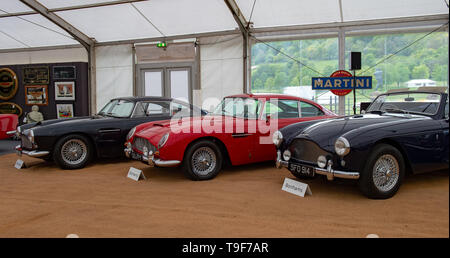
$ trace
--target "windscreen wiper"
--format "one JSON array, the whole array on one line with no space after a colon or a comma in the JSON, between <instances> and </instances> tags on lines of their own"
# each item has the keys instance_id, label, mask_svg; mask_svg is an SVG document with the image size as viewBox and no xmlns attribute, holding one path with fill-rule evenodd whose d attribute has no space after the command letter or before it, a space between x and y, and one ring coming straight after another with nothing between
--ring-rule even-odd
<instances>
[{"instance_id":1,"label":"windscreen wiper","mask_svg":"<svg viewBox=\"0 0 450 258\"><path fill-rule=\"evenodd\" d=\"M373 110L371 111L366 112L368 113L372 113L382 115L384 112L385 114L385 111L379 110Z\"/></svg>"},{"instance_id":2,"label":"windscreen wiper","mask_svg":"<svg viewBox=\"0 0 450 258\"><path fill-rule=\"evenodd\" d=\"M406 110L400 109L396 109L388 108L390 109L385 109L385 111L390 112L398 113L400 112L405 114L409 114L410 112Z\"/></svg>"}]
</instances>

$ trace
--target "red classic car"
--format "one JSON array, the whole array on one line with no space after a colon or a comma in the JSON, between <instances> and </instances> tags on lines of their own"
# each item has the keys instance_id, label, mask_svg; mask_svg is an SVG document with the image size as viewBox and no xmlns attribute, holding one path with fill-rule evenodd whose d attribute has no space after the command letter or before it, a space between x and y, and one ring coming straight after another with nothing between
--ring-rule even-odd
<instances>
[{"instance_id":1,"label":"red classic car","mask_svg":"<svg viewBox=\"0 0 450 258\"><path fill-rule=\"evenodd\" d=\"M0 140L8 138L14 135L18 122L18 116L14 114L0 114Z\"/></svg>"},{"instance_id":2,"label":"red classic car","mask_svg":"<svg viewBox=\"0 0 450 258\"><path fill-rule=\"evenodd\" d=\"M336 115L320 105L309 100L288 95L270 94L242 94L225 97L212 113L197 117L175 117L170 120L152 122L139 125L131 130L127 137L125 152L127 157L142 161L151 166L164 167L169 167L182 165L187 177L193 180L204 180L214 178L220 170L224 162L233 165L239 165L276 159L276 149L273 144L272 136L275 131L286 126L297 122L335 117Z\"/></svg>"}]
</instances>

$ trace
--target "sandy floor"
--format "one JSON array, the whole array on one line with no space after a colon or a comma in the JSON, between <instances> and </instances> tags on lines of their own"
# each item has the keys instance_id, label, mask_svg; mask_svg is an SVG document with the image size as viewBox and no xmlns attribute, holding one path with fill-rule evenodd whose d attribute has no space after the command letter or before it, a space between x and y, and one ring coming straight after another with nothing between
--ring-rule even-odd
<instances>
[{"instance_id":1,"label":"sandy floor","mask_svg":"<svg viewBox=\"0 0 450 258\"><path fill-rule=\"evenodd\" d=\"M381 237L449 237L449 177L447 171L407 177L398 194L389 200L368 200L360 194L353 181L338 181L328 182L320 177L306 182L310 184L313 195L302 198L280 190L285 177L292 177L288 171L275 169L271 163L228 168L212 181L193 182L186 179L178 169L164 169L150 168L140 162L103 160L82 170L70 171L61 170L53 164L30 158L23 158L31 167L19 171L13 167L17 158L15 154L0 156L0 237L64 237L72 232L82 237L364 237L369 234L377 234ZM126 177L130 165L143 170L148 180L136 182Z\"/></svg>"}]
</instances>

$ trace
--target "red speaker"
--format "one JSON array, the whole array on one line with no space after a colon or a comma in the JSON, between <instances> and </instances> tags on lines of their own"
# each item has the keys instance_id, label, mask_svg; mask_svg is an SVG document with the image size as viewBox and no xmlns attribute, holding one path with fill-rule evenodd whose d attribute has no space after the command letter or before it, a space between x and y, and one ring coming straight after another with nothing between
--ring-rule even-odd
<instances>
[{"instance_id":1,"label":"red speaker","mask_svg":"<svg viewBox=\"0 0 450 258\"><path fill-rule=\"evenodd\" d=\"M350 70L360 70L361 68L361 52L351 52L350 57Z\"/></svg>"}]
</instances>

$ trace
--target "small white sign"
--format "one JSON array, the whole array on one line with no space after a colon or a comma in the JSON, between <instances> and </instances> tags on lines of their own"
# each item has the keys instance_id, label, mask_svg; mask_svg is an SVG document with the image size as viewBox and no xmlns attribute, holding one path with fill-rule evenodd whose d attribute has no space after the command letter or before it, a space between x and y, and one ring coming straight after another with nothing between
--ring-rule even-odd
<instances>
[{"instance_id":1,"label":"small white sign","mask_svg":"<svg viewBox=\"0 0 450 258\"><path fill-rule=\"evenodd\" d=\"M142 179L146 180L144 173L142 172L143 171L132 167L130 167L128 174L128 176L127 177L136 181L137 181L141 178L144 178Z\"/></svg>"},{"instance_id":2,"label":"small white sign","mask_svg":"<svg viewBox=\"0 0 450 258\"><path fill-rule=\"evenodd\" d=\"M302 183L298 181L289 178L285 178L282 189L283 190L290 193L303 197L304 197L305 193L312 195L312 192L308 184Z\"/></svg>"},{"instance_id":3,"label":"small white sign","mask_svg":"<svg viewBox=\"0 0 450 258\"><path fill-rule=\"evenodd\" d=\"M15 167L17 169L21 169L25 167L25 164L23 160L19 159L16 161L14 168Z\"/></svg>"}]
</instances>

